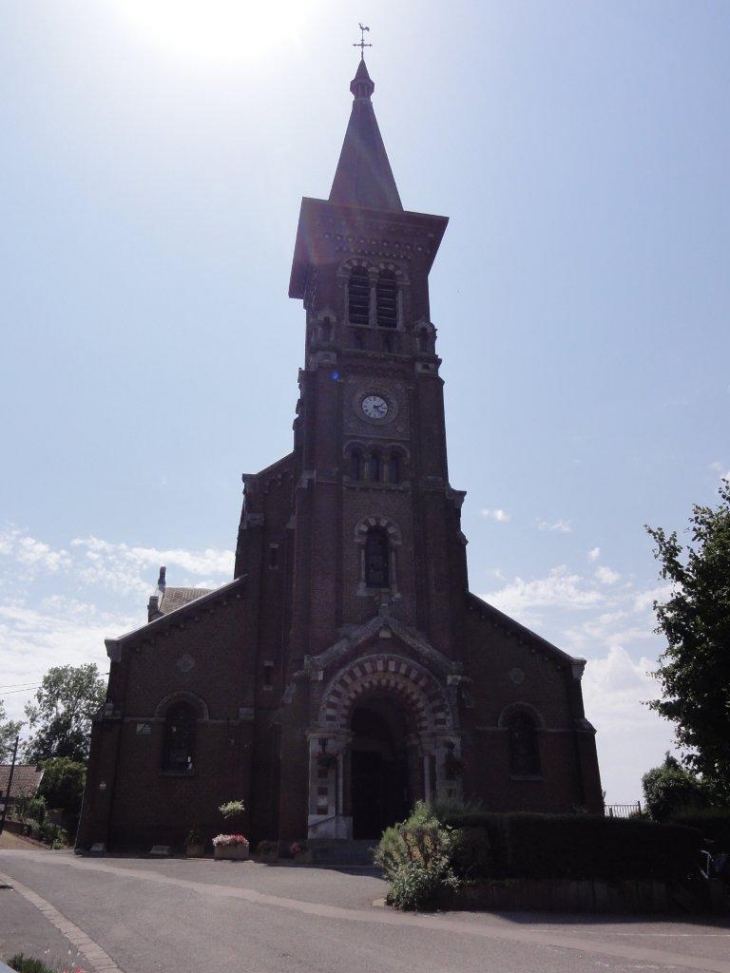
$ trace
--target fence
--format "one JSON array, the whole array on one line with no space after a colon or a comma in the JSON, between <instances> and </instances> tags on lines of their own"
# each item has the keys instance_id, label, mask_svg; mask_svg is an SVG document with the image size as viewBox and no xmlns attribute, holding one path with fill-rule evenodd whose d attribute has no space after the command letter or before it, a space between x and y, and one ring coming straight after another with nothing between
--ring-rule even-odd
<instances>
[{"instance_id":1,"label":"fence","mask_svg":"<svg viewBox=\"0 0 730 973\"><path fill-rule=\"evenodd\" d=\"M619 804L605 805L604 809L606 816L624 818L628 818L636 814L640 814L642 810L640 801L629 804Z\"/></svg>"}]
</instances>

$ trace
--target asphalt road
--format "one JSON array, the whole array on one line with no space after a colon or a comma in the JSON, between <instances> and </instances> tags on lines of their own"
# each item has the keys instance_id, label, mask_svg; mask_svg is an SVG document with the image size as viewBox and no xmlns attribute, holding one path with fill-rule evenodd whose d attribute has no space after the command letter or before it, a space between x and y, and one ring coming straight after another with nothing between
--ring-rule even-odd
<instances>
[{"instance_id":1,"label":"asphalt road","mask_svg":"<svg viewBox=\"0 0 730 973\"><path fill-rule=\"evenodd\" d=\"M0 849L0 958L6 959L18 949L69 969L75 963L89 973L305 973L580 973L612 973L706 970L730 973L730 922L723 920L651 920L522 914L466 914L410 915L393 912L382 905L386 884L374 874L309 868L301 866L171 859L78 858L67 852Z\"/></svg>"}]
</instances>

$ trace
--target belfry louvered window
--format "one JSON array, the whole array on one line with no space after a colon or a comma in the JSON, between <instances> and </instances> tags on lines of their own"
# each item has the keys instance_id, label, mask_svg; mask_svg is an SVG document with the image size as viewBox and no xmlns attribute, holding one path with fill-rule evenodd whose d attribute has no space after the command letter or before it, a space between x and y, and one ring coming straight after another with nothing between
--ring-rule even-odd
<instances>
[{"instance_id":1,"label":"belfry louvered window","mask_svg":"<svg viewBox=\"0 0 730 973\"><path fill-rule=\"evenodd\" d=\"M369 321L370 285L369 275L367 269L363 267L354 267L351 272L348 287L348 308L349 320L351 324L358 324L367 325Z\"/></svg>"},{"instance_id":2,"label":"belfry louvered window","mask_svg":"<svg viewBox=\"0 0 730 973\"><path fill-rule=\"evenodd\" d=\"M398 315L397 300L398 296L396 279L394 273L386 270L379 274L376 290L377 322L378 327L396 328L398 323Z\"/></svg>"}]
</instances>

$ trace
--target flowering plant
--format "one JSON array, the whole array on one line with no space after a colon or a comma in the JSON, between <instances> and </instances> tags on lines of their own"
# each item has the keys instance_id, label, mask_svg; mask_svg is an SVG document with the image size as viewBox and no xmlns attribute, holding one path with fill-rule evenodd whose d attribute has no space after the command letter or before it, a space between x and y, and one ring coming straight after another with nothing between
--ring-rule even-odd
<instances>
[{"instance_id":1,"label":"flowering plant","mask_svg":"<svg viewBox=\"0 0 730 973\"><path fill-rule=\"evenodd\" d=\"M295 856L304 852L307 850L305 844L295 841L289 845L289 851L292 856Z\"/></svg>"},{"instance_id":2,"label":"flowering plant","mask_svg":"<svg viewBox=\"0 0 730 973\"><path fill-rule=\"evenodd\" d=\"M248 849L249 843L245 836L241 834L220 834L213 838L213 845L217 847L220 846L231 846L244 845Z\"/></svg>"}]
</instances>

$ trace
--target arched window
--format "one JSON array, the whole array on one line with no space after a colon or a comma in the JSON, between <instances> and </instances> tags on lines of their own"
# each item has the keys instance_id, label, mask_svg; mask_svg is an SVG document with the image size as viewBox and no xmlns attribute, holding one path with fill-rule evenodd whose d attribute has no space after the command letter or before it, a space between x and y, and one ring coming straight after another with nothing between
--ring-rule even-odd
<instances>
[{"instance_id":1,"label":"arched window","mask_svg":"<svg viewBox=\"0 0 730 973\"><path fill-rule=\"evenodd\" d=\"M531 716L525 713L518 713L510 719L508 724L509 742L510 772L516 776L536 776L541 775L538 742L535 722Z\"/></svg>"},{"instance_id":2,"label":"arched window","mask_svg":"<svg viewBox=\"0 0 730 973\"><path fill-rule=\"evenodd\" d=\"M428 334L424 329L418 332L417 338L418 346L418 351L421 353L427 353L429 350L429 338Z\"/></svg>"},{"instance_id":3,"label":"arched window","mask_svg":"<svg viewBox=\"0 0 730 973\"><path fill-rule=\"evenodd\" d=\"M162 763L162 770L185 774L193 774L193 766L195 727L195 714L191 706L186 703L179 703L170 709L165 717Z\"/></svg>"},{"instance_id":4,"label":"arched window","mask_svg":"<svg viewBox=\"0 0 730 973\"><path fill-rule=\"evenodd\" d=\"M394 452L390 454L388 461L388 482L395 484L400 483L400 456Z\"/></svg>"},{"instance_id":5,"label":"arched window","mask_svg":"<svg viewBox=\"0 0 730 973\"><path fill-rule=\"evenodd\" d=\"M380 480L381 468L380 457L378 453L374 452L368 457L368 478L370 481L377 482Z\"/></svg>"},{"instance_id":6,"label":"arched window","mask_svg":"<svg viewBox=\"0 0 730 973\"><path fill-rule=\"evenodd\" d=\"M357 266L352 269L349 280L348 289L348 306L349 320L351 324L369 324L370 282L368 271L365 267Z\"/></svg>"},{"instance_id":7,"label":"arched window","mask_svg":"<svg viewBox=\"0 0 730 973\"><path fill-rule=\"evenodd\" d=\"M376 290L377 320L378 327L396 328L398 323L397 299L398 295L396 278L394 272L385 270L379 274Z\"/></svg>"},{"instance_id":8,"label":"arched window","mask_svg":"<svg viewBox=\"0 0 730 973\"><path fill-rule=\"evenodd\" d=\"M389 546L386 531L379 527L374 527L367 531L365 543L365 583L367 588L389 588Z\"/></svg>"},{"instance_id":9,"label":"arched window","mask_svg":"<svg viewBox=\"0 0 730 973\"><path fill-rule=\"evenodd\" d=\"M350 477L354 480L361 480L363 476L363 456L362 451L358 448L354 448L350 454Z\"/></svg>"}]
</instances>

